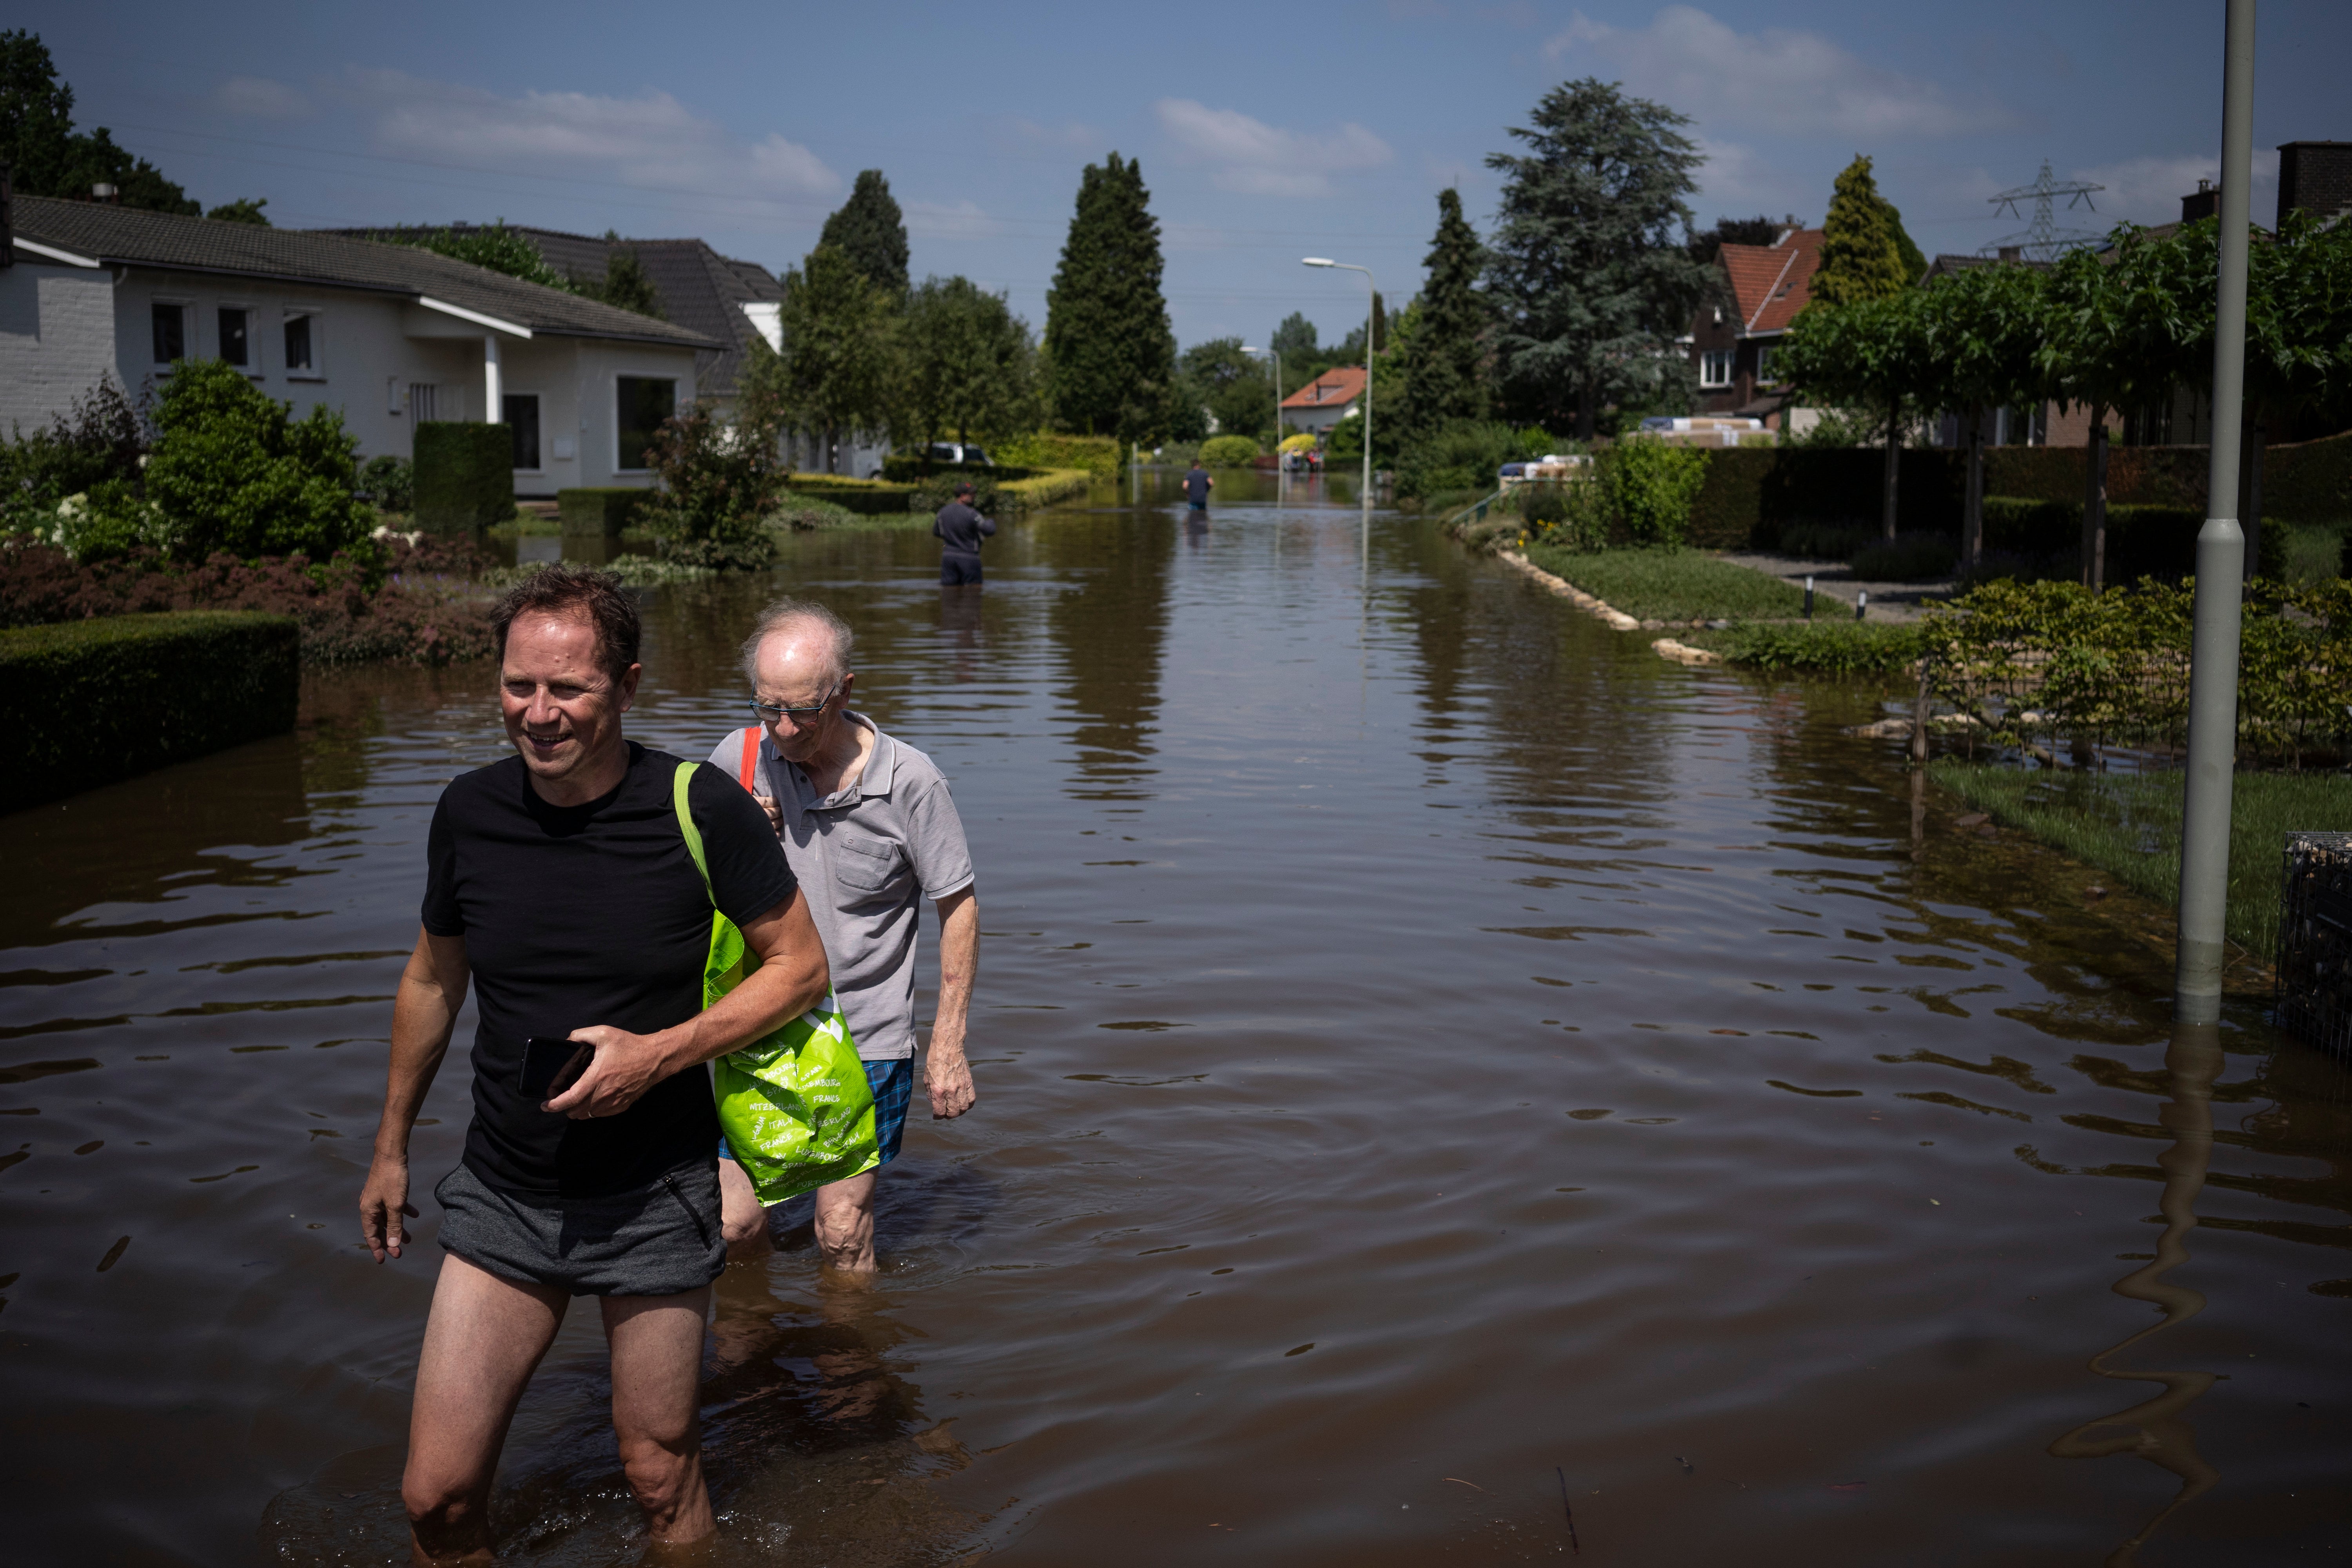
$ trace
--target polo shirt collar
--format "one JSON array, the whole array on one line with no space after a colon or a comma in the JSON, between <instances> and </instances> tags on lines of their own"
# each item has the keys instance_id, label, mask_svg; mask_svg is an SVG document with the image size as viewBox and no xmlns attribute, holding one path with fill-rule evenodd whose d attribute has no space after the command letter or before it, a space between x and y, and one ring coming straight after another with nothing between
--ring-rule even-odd
<instances>
[{"instance_id":1,"label":"polo shirt collar","mask_svg":"<svg viewBox=\"0 0 2352 1568\"><path fill-rule=\"evenodd\" d=\"M896 744L871 719L858 711L844 709L844 717L865 725L874 736L872 750L856 783L833 795L820 798L811 803L816 807L829 807L854 805L866 796L889 795L895 771ZM786 765L776 752L772 736L763 735L761 743L768 755L781 766Z\"/></svg>"}]
</instances>

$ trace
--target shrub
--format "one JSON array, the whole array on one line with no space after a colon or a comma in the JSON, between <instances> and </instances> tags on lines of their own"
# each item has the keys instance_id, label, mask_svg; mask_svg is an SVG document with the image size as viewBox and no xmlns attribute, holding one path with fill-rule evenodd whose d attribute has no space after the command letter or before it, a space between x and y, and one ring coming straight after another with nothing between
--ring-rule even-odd
<instances>
[{"instance_id":1,"label":"shrub","mask_svg":"<svg viewBox=\"0 0 2352 1568\"><path fill-rule=\"evenodd\" d=\"M568 537L599 537L616 540L633 522L652 492L638 487L579 487L559 489L557 499L563 534Z\"/></svg>"},{"instance_id":2,"label":"shrub","mask_svg":"<svg viewBox=\"0 0 2352 1568\"><path fill-rule=\"evenodd\" d=\"M1880 676L1900 673L1919 658L1920 638L1916 626L1829 619L1811 622L1748 624L1735 626L1712 641L1730 663L1759 669L1843 677Z\"/></svg>"},{"instance_id":3,"label":"shrub","mask_svg":"<svg viewBox=\"0 0 2352 1568\"><path fill-rule=\"evenodd\" d=\"M0 811L14 810L292 729L299 689L299 627L289 616L247 614L189 613L108 617L0 632L0 721L12 737L13 765L0 774Z\"/></svg>"},{"instance_id":4,"label":"shrub","mask_svg":"<svg viewBox=\"0 0 2352 1568\"><path fill-rule=\"evenodd\" d=\"M90 392L73 398L68 412L54 416L50 427L0 446L0 531L52 527L55 509L70 496L86 495L110 481L139 487L142 458L148 450L152 432L142 412L130 403L110 373Z\"/></svg>"},{"instance_id":5,"label":"shrub","mask_svg":"<svg viewBox=\"0 0 2352 1568\"><path fill-rule=\"evenodd\" d=\"M814 496L787 496L783 503L766 519L767 527L787 529L795 531L808 531L854 523L858 514L835 502Z\"/></svg>"},{"instance_id":6,"label":"shrub","mask_svg":"<svg viewBox=\"0 0 2352 1568\"><path fill-rule=\"evenodd\" d=\"M1396 489L1400 497L1419 498L1448 491L1473 490L1481 495L1495 489L1500 467L1525 456L1519 434L1501 422L1460 419L1449 421L1409 447L1397 462Z\"/></svg>"},{"instance_id":7,"label":"shrub","mask_svg":"<svg viewBox=\"0 0 2352 1568\"><path fill-rule=\"evenodd\" d=\"M1596 551L1608 546L1610 531L1605 489L1597 478L1580 478L1559 483L1547 483L1524 486L1515 493L1517 508L1531 538L1549 546L1572 551Z\"/></svg>"},{"instance_id":8,"label":"shrub","mask_svg":"<svg viewBox=\"0 0 2352 1568\"><path fill-rule=\"evenodd\" d=\"M1203 466L1211 468L1234 468L1249 466L1259 454L1259 444L1254 437L1236 434L1226 434L1210 437L1201 445L1199 458Z\"/></svg>"},{"instance_id":9,"label":"shrub","mask_svg":"<svg viewBox=\"0 0 2352 1568\"><path fill-rule=\"evenodd\" d=\"M1706 479L1709 456L1704 449L1673 446L1662 441L1634 437L1617 443L1604 453L1598 466L1609 505L1634 545L1674 549L1683 543L1694 503Z\"/></svg>"},{"instance_id":10,"label":"shrub","mask_svg":"<svg viewBox=\"0 0 2352 1568\"><path fill-rule=\"evenodd\" d=\"M1104 474L1114 473L1127 461L1127 451L1114 437L1038 432L999 442L988 448L996 462L1042 469L1075 469Z\"/></svg>"},{"instance_id":11,"label":"shrub","mask_svg":"<svg viewBox=\"0 0 2352 1568\"><path fill-rule=\"evenodd\" d=\"M996 517L1003 500L996 479L984 472L968 473L937 475L914 487L906 502L906 510L914 513L933 514L947 506L955 497L955 489L959 484L968 482L974 486L974 495L970 504L985 515Z\"/></svg>"},{"instance_id":12,"label":"shrub","mask_svg":"<svg viewBox=\"0 0 2352 1568\"><path fill-rule=\"evenodd\" d=\"M1030 468L1000 463L992 465L935 462L922 456L890 456L883 459L881 476L887 482L910 484L940 473L991 474L1003 484L1034 476L1038 470Z\"/></svg>"},{"instance_id":13,"label":"shrub","mask_svg":"<svg viewBox=\"0 0 2352 1568\"><path fill-rule=\"evenodd\" d=\"M437 533L475 534L492 524L508 521L514 513L511 433L506 426L434 421L418 425L415 439L414 491L415 521L425 530Z\"/></svg>"},{"instance_id":14,"label":"shrub","mask_svg":"<svg viewBox=\"0 0 2352 1568\"><path fill-rule=\"evenodd\" d=\"M647 449L650 465L658 472L663 489L648 497L638 513L642 525L656 536L660 556L665 561L730 570L757 570L772 563L775 549L763 521L782 494L786 474L765 442L740 440L704 406L664 422Z\"/></svg>"},{"instance_id":15,"label":"shrub","mask_svg":"<svg viewBox=\"0 0 2352 1568\"><path fill-rule=\"evenodd\" d=\"M409 459L384 453L370 459L358 470L358 492L380 510L404 514L413 510L415 500L414 468Z\"/></svg>"},{"instance_id":16,"label":"shrub","mask_svg":"<svg viewBox=\"0 0 2352 1568\"><path fill-rule=\"evenodd\" d=\"M319 561L358 545L375 525L374 510L356 496L355 440L344 431L341 414L321 404L299 422L290 418L290 405L268 398L240 372L218 361L182 361L163 388L155 414L158 435L143 472L144 499L156 504L168 522L173 555L196 562L222 550L244 558L301 553Z\"/></svg>"},{"instance_id":17,"label":"shrub","mask_svg":"<svg viewBox=\"0 0 2352 1568\"><path fill-rule=\"evenodd\" d=\"M2307 526L2283 525L2280 544L2280 574L2284 581L2299 585L2323 584L2342 574L2343 535L2337 529L2323 525Z\"/></svg>"},{"instance_id":18,"label":"shrub","mask_svg":"<svg viewBox=\"0 0 2352 1568\"><path fill-rule=\"evenodd\" d=\"M1941 534L1905 533L1891 542L1872 542L1856 551L1850 560L1853 575L1860 580L1906 583L1937 580L1951 574L1958 558L1958 549L1950 539Z\"/></svg>"}]
</instances>

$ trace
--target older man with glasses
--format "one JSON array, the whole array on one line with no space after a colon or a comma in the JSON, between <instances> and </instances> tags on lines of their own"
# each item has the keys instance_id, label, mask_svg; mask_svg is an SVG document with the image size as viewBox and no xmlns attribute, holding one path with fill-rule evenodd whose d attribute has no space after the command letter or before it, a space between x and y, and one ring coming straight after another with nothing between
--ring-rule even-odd
<instances>
[{"instance_id":1,"label":"older man with glasses","mask_svg":"<svg viewBox=\"0 0 2352 1568\"><path fill-rule=\"evenodd\" d=\"M852 631L836 615L814 602L785 597L766 607L743 646L742 663L758 723L731 732L710 756L754 794L778 832L824 943L835 994L873 1088L882 1164L896 1157L913 1085L914 994L919 906L926 896L937 905L940 922L940 984L924 1079L934 1119L961 1116L977 1098L964 1051L966 1018L979 946L974 877L961 825L945 780L927 755L891 738L847 705L854 683ZM877 1169L816 1189L814 1231L827 1266L852 1276L874 1271L873 1208ZM721 1144L722 1227L731 1260L757 1257L772 1247L764 1215L751 1181Z\"/></svg>"}]
</instances>

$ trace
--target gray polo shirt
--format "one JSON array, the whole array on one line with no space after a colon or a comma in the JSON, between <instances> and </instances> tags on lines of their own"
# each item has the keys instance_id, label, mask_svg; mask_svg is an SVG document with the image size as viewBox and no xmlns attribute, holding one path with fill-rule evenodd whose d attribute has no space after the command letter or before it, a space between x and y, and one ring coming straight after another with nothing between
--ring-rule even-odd
<instances>
[{"instance_id":1,"label":"gray polo shirt","mask_svg":"<svg viewBox=\"0 0 2352 1568\"><path fill-rule=\"evenodd\" d=\"M818 798L803 770L778 758L772 740L756 726L758 790L780 802L782 847L806 897L826 955L834 987L861 1058L871 1061L902 1059L913 1055L917 935L921 898L938 900L970 886L974 879L964 834L946 781L927 754L890 739L861 713L844 716L875 732L872 752L857 780L831 796ZM747 731L738 729L718 746L709 760L740 781Z\"/></svg>"}]
</instances>

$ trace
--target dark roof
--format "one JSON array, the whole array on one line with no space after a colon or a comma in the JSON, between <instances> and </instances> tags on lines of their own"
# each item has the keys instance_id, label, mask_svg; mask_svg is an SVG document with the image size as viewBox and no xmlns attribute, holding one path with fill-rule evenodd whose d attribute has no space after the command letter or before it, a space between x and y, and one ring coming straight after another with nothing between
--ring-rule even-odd
<instances>
[{"instance_id":1,"label":"dark roof","mask_svg":"<svg viewBox=\"0 0 2352 1568\"><path fill-rule=\"evenodd\" d=\"M722 349L705 348L697 357L697 387L703 395L729 396L736 391L738 375L758 331L740 309L742 303L781 300L783 291L775 278L756 263L724 258L700 238L633 239L614 240L524 226L509 226L530 238L551 268L583 281L602 281L613 248L632 249L656 289L663 316L670 322L726 346ZM343 230L332 232L361 236L380 230Z\"/></svg>"},{"instance_id":2,"label":"dark roof","mask_svg":"<svg viewBox=\"0 0 2352 1568\"><path fill-rule=\"evenodd\" d=\"M416 248L337 234L292 230L168 215L92 203L18 196L14 201L14 230L19 237L104 262L315 285L435 300L551 335L627 340L714 351L719 346L711 336Z\"/></svg>"},{"instance_id":3,"label":"dark roof","mask_svg":"<svg viewBox=\"0 0 2352 1568\"><path fill-rule=\"evenodd\" d=\"M1922 283L1940 278L1988 267L2009 265L2021 266L2039 270L2051 270L2054 266L2053 262L2018 257L1986 256L1978 254L1940 253L1935 258L1922 277Z\"/></svg>"}]
</instances>

